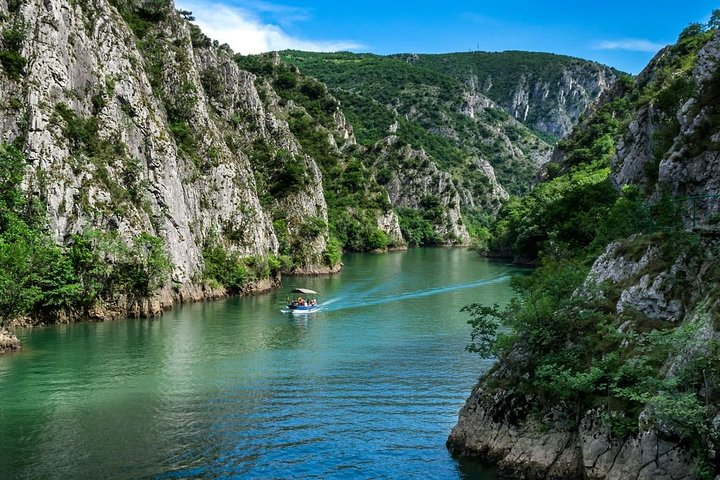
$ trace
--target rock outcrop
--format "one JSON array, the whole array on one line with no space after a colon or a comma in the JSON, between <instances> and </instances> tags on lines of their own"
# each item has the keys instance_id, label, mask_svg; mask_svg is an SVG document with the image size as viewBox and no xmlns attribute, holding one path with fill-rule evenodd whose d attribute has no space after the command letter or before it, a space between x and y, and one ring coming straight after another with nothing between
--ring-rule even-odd
<instances>
[{"instance_id":1,"label":"rock outcrop","mask_svg":"<svg viewBox=\"0 0 720 480\"><path fill-rule=\"evenodd\" d=\"M390 245L398 246L402 246L406 243L401 231L398 215L393 210L378 218L378 228L388 236Z\"/></svg>"},{"instance_id":2,"label":"rock outcrop","mask_svg":"<svg viewBox=\"0 0 720 480\"><path fill-rule=\"evenodd\" d=\"M462 455L467 449L474 454L480 451L483 457L497 464L501 472L513 478L534 479L562 479L623 480L629 478L644 480L691 479L688 471L691 465L689 454L675 443L661 438L656 431L648 431L634 438L623 440L615 438L596 421L597 412L590 412L582 420L578 428L569 430L562 424L568 421L560 410L539 421L527 420L519 422L507 416L515 414L524 402L533 399L517 399L504 397L502 393L496 393L490 399L477 387L460 413L461 420L451 433L448 444L458 454Z\"/></svg>"},{"instance_id":3,"label":"rock outcrop","mask_svg":"<svg viewBox=\"0 0 720 480\"><path fill-rule=\"evenodd\" d=\"M203 248L212 241L241 256L265 258L278 252L279 244L273 225L273 211L280 209L297 218L316 218L327 226L327 210L322 188L322 178L314 159L302 152L289 129L286 114L269 86L257 84L255 75L239 69L229 49L215 45L176 12L171 3L93 0L77 2L30 0L17 5L0 4L0 29L17 31L23 40L19 53L27 62L21 75L4 68L0 78L0 124L3 140L21 146L29 165L22 187L28 194L42 200L47 207L47 219L52 237L61 244L71 235L91 228L116 233L127 242L144 231L162 239L172 266L171 282L159 296L161 308L183 299L196 299L216 294L202 286ZM275 195L272 204L263 203L255 173L264 166L252 164L253 147L260 143L287 154L287 160L300 164L306 173L302 188ZM298 254L298 270L331 271L337 268L323 263L328 227L303 242L304 250ZM351 129L339 126L339 134L352 138ZM292 236L301 227L290 224Z\"/></svg>"},{"instance_id":4,"label":"rock outcrop","mask_svg":"<svg viewBox=\"0 0 720 480\"><path fill-rule=\"evenodd\" d=\"M657 203L663 194L678 197L701 196L720 193L720 125L718 121L717 84L719 79L720 35L716 34L698 53L691 79L697 87L694 94L675 110L665 113L652 103L641 109L632 123L613 160L612 181L617 188L632 184L643 186ZM691 208L682 209L687 224L703 225L720 211L720 203L714 198L696 200ZM641 81L647 83L657 81L654 67L673 53L665 48L653 60L640 76ZM666 137L664 146L657 144L662 137ZM648 171L655 173L649 178Z\"/></svg>"},{"instance_id":5,"label":"rock outcrop","mask_svg":"<svg viewBox=\"0 0 720 480\"><path fill-rule=\"evenodd\" d=\"M720 194L718 88L720 81L720 34L710 26L684 31L678 45L661 50L632 86L626 85L611 94L609 100L622 100L633 116L626 124L612 160L611 182L619 189L644 196L648 204L640 210L644 220L661 221L653 208L666 205L669 219L659 231L637 226L634 234L608 244L570 300L542 318L568 318L582 326L584 315L602 312L592 326L580 329L583 340L563 339L560 356L580 345L584 352L597 348L603 361L616 355L621 360L600 387L593 384L571 401L551 398L538 392L545 383L574 389L587 371L556 368L554 356L542 359L555 376L570 375L570 384L550 378L532 383L533 374L548 375L533 368L531 341L518 332L519 340L501 355L501 361L480 380L459 415L459 420L448 440L448 447L462 455L476 455L498 464L503 472L522 478L589 479L677 479L714 478L720 470L716 455L720 432L717 427L717 395L708 365L716 363L720 304L717 287L720 276L720 237L717 220ZM643 365L643 373L629 381L615 370L631 369ZM678 406L682 400L697 406L695 410ZM606 320L608 332L592 330ZM616 430L618 417L627 422L625 429ZM665 348L659 338L672 339L671 346ZM645 390L632 390L650 378ZM598 366L590 354L584 364ZM692 71L678 67L693 61ZM631 392L641 391L645 394L633 397ZM702 196L697 202L685 197Z\"/></svg>"},{"instance_id":6,"label":"rock outcrop","mask_svg":"<svg viewBox=\"0 0 720 480\"><path fill-rule=\"evenodd\" d=\"M561 138L570 133L582 115L616 80L617 72L600 64L566 56L533 52L508 51L504 52L476 52L430 55L400 55L406 61L450 75L462 81L470 91L488 98L511 114L513 118L539 131L556 138Z\"/></svg>"},{"instance_id":7,"label":"rock outcrop","mask_svg":"<svg viewBox=\"0 0 720 480\"><path fill-rule=\"evenodd\" d=\"M435 164L424 151L414 149L410 146L402 143L397 137L391 136L379 145L375 165L377 169L390 169L393 175L383 184L389 195L390 201L394 206L418 209L435 209L437 217L430 219L436 233L448 244L463 245L469 243L470 237L461 219L461 198L450 174L439 170Z\"/></svg>"},{"instance_id":8,"label":"rock outcrop","mask_svg":"<svg viewBox=\"0 0 720 480\"><path fill-rule=\"evenodd\" d=\"M577 63L562 70L559 78L545 78L541 75L528 74L521 76L510 97L497 101L518 120L530 125L539 131L561 138L570 133L580 117L590 105L597 101L601 94L609 88L616 78L615 74L607 68L597 64L585 63ZM488 77L487 82L492 83L493 79ZM491 95L492 88L485 93Z\"/></svg>"},{"instance_id":9,"label":"rock outcrop","mask_svg":"<svg viewBox=\"0 0 720 480\"><path fill-rule=\"evenodd\" d=\"M0 329L0 354L16 351L21 348L21 344L17 337L12 333L4 329Z\"/></svg>"},{"instance_id":10,"label":"rock outcrop","mask_svg":"<svg viewBox=\"0 0 720 480\"><path fill-rule=\"evenodd\" d=\"M593 479L620 480L628 478L650 479L692 479L693 453L677 441L678 433L658 419L652 408L648 407L639 416L640 433L629 437L615 437L602 419L602 408L581 412L579 420L571 412L573 406L560 403L540 419L532 413L535 400L532 395L519 395L511 390L485 386L489 384L512 383L512 376L501 365L495 367L475 388L460 412L458 422L449 436L448 447L457 454L479 456L498 465L506 474L529 479ZM720 242L712 235L701 240L705 258L669 258L652 246L628 253L631 246L639 237L630 238L624 243L613 243L595 262L582 289L576 292L577 296L597 295L599 290L593 287L599 284L616 285L616 311L620 314L627 310L653 320L694 326L697 333L692 344L700 346L667 361L666 374L670 379L680 367L679 362L687 362L704 351L702 346L717 338L708 302L716 302L706 276L717 267L717 255L720 251ZM626 329L629 324L622 324L619 329Z\"/></svg>"}]
</instances>

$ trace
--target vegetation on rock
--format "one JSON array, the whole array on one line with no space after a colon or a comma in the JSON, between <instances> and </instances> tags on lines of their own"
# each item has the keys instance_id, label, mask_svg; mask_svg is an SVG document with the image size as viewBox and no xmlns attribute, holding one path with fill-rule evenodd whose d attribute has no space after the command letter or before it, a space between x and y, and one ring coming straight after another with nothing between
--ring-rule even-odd
<instances>
[{"instance_id":1,"label":"vegetation on rock","mask_svg":"<svg viewBox=\"0 0 720 480\"><path fill-rule=\"evenodd\" d=\"M490 52L471 52L444 54L394 55L399 59L451 76L490 98L525 124L536 131L542 138L551 143L555 143L567 127L561 124L564 116L570 117L581 114L603 91L602 81L610 82L622 73L607 67L580 59L556 54L518 51ZM562 88L568 88L563 77L568 75L575 78L584 87L582 92L564 93ZM527 98L527 109L522 105L516 104L518 96Z\"/></svg>"},{"instance_id":2,"label":"vegetation on rock","mask_svg":"<svg viewBox=\"0 0 720 480\"><path fill-rule=\"evenodd\" d=\"M0 144L0 254L0 326L25 315L41 318L51 317L60 313L72 313L87 314L87 310L101 301L111 302L120 295L128 297L131 302L149 298L168 281L170 265L161 239L146 233L140 233L129 246L116 235L91 230L71 236L65 245L56 245L45 231L44 206L35 199L28 199L20 189L25 163L23 155L11 145Z\"/></svg>"},{"instance_id":3,"label":"vegetation on rock","mask_svg":"<svg viewBox=\"0 0 720 480\"><path fill-rule=\"evenodd\" d=\"M609 97L590 113L571 136L558 144L565 161L548 166L549 179L524 197L510 200L493 226L492 247L540 265L531 275L513 280L518 297L505 307L474 304L464 308L471 316L472 342L467 349L500 361L481 381L489 396L499 389L525 399L532 398L527 414L541 421L554 408L561 408L573 421L564 428L575 429L591 411L614 438L625 439L652 428L693 453L695 478L714 478L720 468L709 452L720 440L714 421L720 399L720 381L717 314L720 265L716 260L720 245L701 231L687 231L681 221L660 221L663 230L649 233L645 227L650 210L644 205L651 193L662 198L667 189L657 182L657 165L675 143L690 141L678 136L677 112L691 96L704 103L692 76L698 50L716 34L715 26L691 25L681 34L678 43L659 55L652 67L635 82L624 80ZM649 104L661 114L654 120L658 136L654 138L656 161L644 173L649 182L640 185L626 185L619 193L610 185L610 162L633 117ZM662 313L629 302L636 288L660 290L665 307L655 306ZM616 262L612 274L623 278L619 281L605 280L596 285L594 276L603 273L603 262ZM617 261L636 266L628 273L621 273ZM667 211L661 214L678 219L678 212ZM697 113L710 104L695 105ZM678 319L667 313L678 309Z\"/></svg>"},{"instance_id":4,"label":"vegetation on rock","mask_svg":"<svg viewBox=\"0 0 720 480\"><path fill-rule=\"evenodd\" d=\"M328 208L328 226L333 250L339 245L348 250L365 251L384 248L391 246L385 234L378 228L377 217L391 209L384 191L363 161L365 153L348 141L338 129L336 117L340 105L324 84L299 72L295 67L284 63L275 63L271 55L253 56L239 56L235 59L241 67L262 77L271 84L285 105L292 103L287 120L291 131L298 140L303 151L317 162L323 177L323 192ZM272 153L255 148L251 157L256 163L256 178L270 176L269 191L276 185L289 189L298 182L302 183L302 172L285 164L281 178L272 178L275 170ZM337 259L337 251L327 251L326 261ZM276 212L274 220L289 221L280 212ZM258 182L268 184L268 180L262 179Z\"/></svg>"},{"instance_id":5,"label":"vegetation on rock","mask_svg":"<svg viewBox=\"0 0 720 480\"><path fill-rule=\"evenodd\" d=\"M396 136L414 147L424 149L440 168L453 174L461 187L464 179L474 179L478 174L468 171L473 157L486 158L496 170L499 181L508 191L519 193L526 192L537 169L534 157L541 157L549 151L546 143L520 124L511 120L508 114L498 107L490 106L477 108L466 105L466 88L461 82L452 77L427 68L393 58L367 54L335 53L331 54L288 51L281 53L282 60L298 67L303 73L314 76L326 83L334 96L342 102L343 109L353 127L359 143L370 147L390 134L392 125ZM473 108L473 114L463 113L465 108ZM480 197L477 202L482 203L484 199Z\"/></svg>"}]
</instances>

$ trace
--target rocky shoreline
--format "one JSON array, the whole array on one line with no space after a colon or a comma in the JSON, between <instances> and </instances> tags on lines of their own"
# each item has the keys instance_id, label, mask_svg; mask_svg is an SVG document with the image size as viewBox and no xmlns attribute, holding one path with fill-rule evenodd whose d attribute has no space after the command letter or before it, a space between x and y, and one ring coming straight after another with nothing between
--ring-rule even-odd
<instances>
[{"instance_id":1,"label":"rocky shoreline","mask_svg":"<svg viewBox=\"0 0 720 480\"><path fill-rule=\"evenodd\" d=\"M24 328L29 328L59 324L65 324L88 321L93 322L115 321L124 318L149 318L161 316L166 311L178 306L185 304L216 300L234 296L222 287L215 288L207 287L193 286L184 288L177 292L169 288L162 289L159 293L148 299L134 300L126 296L120 297L111 303L101 303L86 311L56 311L52 317L40 318L21 317L10 322L7 329L0 329L0 355L20 351L22 344L12 330L17 327ZM281 277L279 276L257 280L248 283L237 295L242 296L258 295L279 288L281 284ZM342 268L342 263L333 267L321 268L312 267L302 270L302 273L293 272L294 275L310 276L331 275L340 272Z\"/></svg>"},{"instance_id":2,"label":"rocky shoreline","mask_svg":"<svg viewBox=\"0 0 720 480\"><path fill-rule=\"evenodd\" d=\"M585 479L622 480L630 478L641 480L692 480L693 461L690 452L677 443L667 439L655 429L649 429L633 437L622 439L614 438L597 419L599 412L587 411L576 427L569 427L577 421L569 417L561 404L543 418L534 418L526 413L534 400L530 397L517 397L506 391L488 392L479 384L459 413L459 420L447 440L447 446L456 456L470 456L497 466L499 475L528 480L570 480Z\"/></svg>"}]
</instances>

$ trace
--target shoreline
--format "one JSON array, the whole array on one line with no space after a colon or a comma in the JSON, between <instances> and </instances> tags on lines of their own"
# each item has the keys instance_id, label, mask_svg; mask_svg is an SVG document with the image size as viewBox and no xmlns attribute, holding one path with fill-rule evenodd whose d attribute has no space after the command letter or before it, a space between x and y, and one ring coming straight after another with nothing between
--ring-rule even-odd
<instances>
[{"instance_id":1,"label":"shoreline","mask_svg":"<svg viewBox=\"0 0 720 480\"><path fill-rule=\"evenodd\" d=\"M225 287L212 288L207 286L189 285L176 290L166 286L152 297L137 300L122 296L111 302L99 303L87 309L58 311L33 320L26 316L11 320L5 327L0 328L0 355L19 353L22 349L22 343L15 333L16 328L29 329L88 322L93 323L116 321L125 319L152 318L160 317L166 312L184 305L206 302L228 298L260 295L280 288L282 284L282 275L275 276L249 282L238 293L229 293ZM333 275L339 273L344 265L340 263L335 266L322 268L314 267L297 270L285 275L295 277L303 277Z\"/></svg>"}]
</instances>

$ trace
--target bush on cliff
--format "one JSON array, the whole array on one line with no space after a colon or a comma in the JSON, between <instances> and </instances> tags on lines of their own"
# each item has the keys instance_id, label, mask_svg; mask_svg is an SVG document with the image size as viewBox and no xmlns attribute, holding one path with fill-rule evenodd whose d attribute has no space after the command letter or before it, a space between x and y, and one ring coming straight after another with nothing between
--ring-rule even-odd
<instances>
[{"instance_id":1,"label":"bush on cliff","mask_svg":"<svg viewBox=\"0 0 720 480\"><path fill-rule=\"evenodd\" d=\"M616 90L617 97L606 102L580 124L571 137L559 143L567 161L552 169L552 178L521 199L514 199L505 206L493 230L496 245L514 254L537 258L540 266L532 275L512 281L518 296L504 308L478 304L466 306L472 329L468 350L499 358L498 366L484 378L485 390L504 389L533 400L534 415L540 420L559 404L576 422L593 409L615 437L624 438L655 427L660 435L693 451L695 458L695 478L712 479L720 469L708 452L720 443L720 433L714 423L720 398L720 376L716 318L720 275L716 242L702 243L697 233L682 230L682 221L663 221L663 231L643 235L643 194L659 191L647 170L645 187L635 186L616 193L608 183L609 162L619 138L635 111L650 102L658 112L660 132L674 125L677 110L697 89L689 80L697 51L714 33L714 27L691 26L682 33L677 44L666 51L643 84L621 84ZM624 286L609 282L594 289L584 283L590 266L611 241L622 241L618 254L639 261L652 245L660 253L637 273L642 279L668 271L672 291L662 293L664 301L680 300L686 313L694 316L681 326L669 318L656 318L625 305L621 312L617 308ZM692 267L687 271L670 269L679 259ZM672 142L667 142L655 154L662 158ZM674 220L675 211L660 213ZM687 300L693 295L707 300ZM703 272L692 276L692 268ZM720 10L712 18L720 19Z\"/></svg>"},{"instance_id":2,"label":"bush on cliff","mask_svg":"<svg viewBox=\"0 0 720 480\"><path fill-rule=\"evenodd\" d=\"M62 310L84 310L100 300L106 301L123 294L135 299L150 297L166 283L170 268L162 240L146 233L140 234L129 247L116 235L90 231L72 236L66 245L56 245L45 230L44 213L37 202L27 200L20 187L26 162L22 154L12 146L0 143L0 326L18 317L26 315L41 317Z\"/></svg>"}]
</instances>

